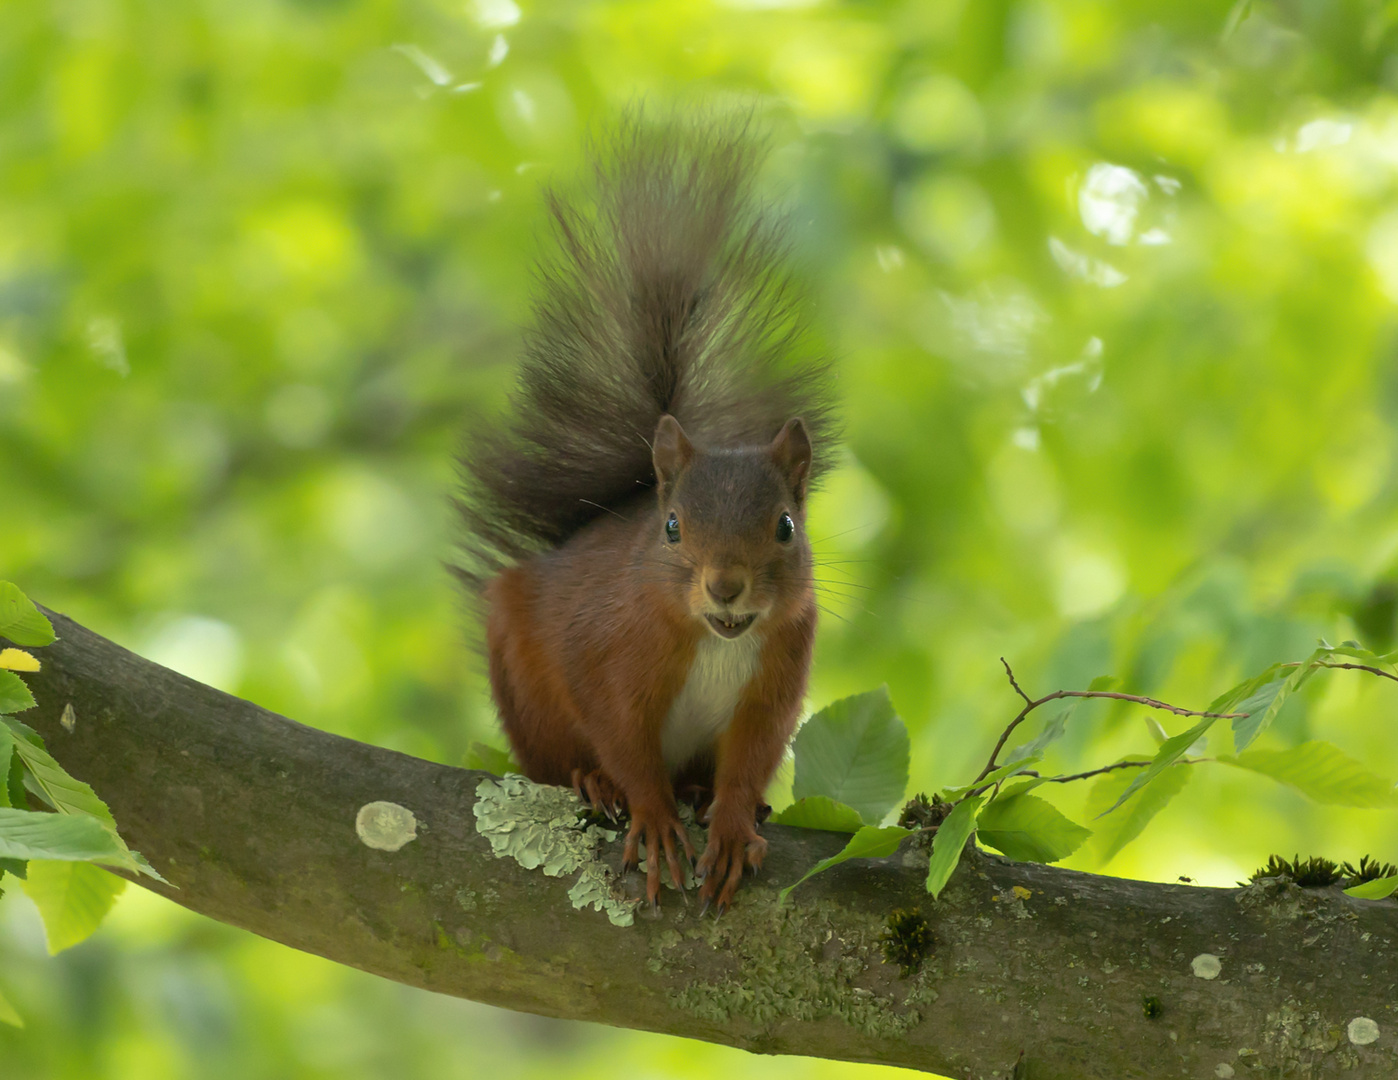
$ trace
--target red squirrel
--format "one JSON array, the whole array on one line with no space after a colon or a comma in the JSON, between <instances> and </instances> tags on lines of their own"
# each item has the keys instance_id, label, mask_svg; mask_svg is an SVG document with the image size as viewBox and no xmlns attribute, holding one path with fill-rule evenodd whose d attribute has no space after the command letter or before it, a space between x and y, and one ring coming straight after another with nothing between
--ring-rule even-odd
<instances>
[{"instance_id":1,"label":"red squirrel","mask_svg":"<svg viewBox=\"0 0 1398 1080\"><path fill-rule=\"evenodd\" d=\"M696 855L677 813L676 788L709 790L707 845L694 867L704 908L727 909L746 869L759 869L768 846L757 831L757 811L802 709L817 619L811 552L805 526L808 493L829 452L831 408L825 362L803 355L804 321L788 270L782 223L758 205L751 189L761 150L744 123L647 121L634 114L592 149L594 199L547 194L556 247L537 267L535 303L510 421L474 434L463 457L466 566L458 572L484 602L490 684L513 753L530 780L573 786L596 807L629 810L622 871L636 867L641 841L648 855L647 899L657 908L662 856L676 884L684 881L679 855Z\"/></svg>"}]
</instances>

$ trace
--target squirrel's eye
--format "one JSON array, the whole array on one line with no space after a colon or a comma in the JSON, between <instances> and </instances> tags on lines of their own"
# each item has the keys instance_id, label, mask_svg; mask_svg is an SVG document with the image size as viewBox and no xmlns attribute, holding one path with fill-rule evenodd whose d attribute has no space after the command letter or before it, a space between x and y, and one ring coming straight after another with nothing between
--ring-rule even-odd
<instances>
[{"instance_id":1,"label":"squirrel's eye","mask_svg":"<svg viewBox=\"0 0 1398 1080\"><path fill-rule=\"evenodd\" d=\"M670 543L678 543L680 540L680 528L677 516L671 512L665 525L665 531L667 539Z\"/></svg>"},{"instance_id":2,"label":"squirrel's eye","mask_svg":"<svg viewBox=\"0 0 1398 1080\"><path fill-rule=\"evenodd\" d=\"M776 538L778 542L785 543L789 542L794 536L795 528L793 520L789 514L784 512L779 518L776 530Z\"/></svg>"}]
</instances>

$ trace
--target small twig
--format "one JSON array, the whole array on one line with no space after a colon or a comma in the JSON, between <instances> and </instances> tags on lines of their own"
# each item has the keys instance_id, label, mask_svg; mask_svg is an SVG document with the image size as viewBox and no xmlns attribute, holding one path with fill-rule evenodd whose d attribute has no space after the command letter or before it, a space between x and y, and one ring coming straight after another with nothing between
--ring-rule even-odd
<instances>
[{"instance_id":1,"label":"small twig","mask_svg":"<svg viewBox=\"0 0 1398 1080\"><path fill-rule=\"evenodd\" d=\"M1347 662L1331 662L1320 660L1310 662L1310 666L1319 667L1360 670L1398 682L1398 676L1373 666ZM1280 667L1297 668L1307 664L1303 661L1281 663Z\"/></svg>"},{"instance_id":2,"label":"small twig","mask_svg":"<svg viewBox=\"0 0 1398 1080\"><path fill-rule=\"evenodd\" d=\"M1071 775L1043 777L1037 770L1026 770L996 782L997 794L1000 787L1010 780L1028 777L1054 783L1067 783L1089 778L1121 769L1146 767L1152 764L1151 759L1141 761L1126 761ZM1215 758L1181 758L1173 765L1190 765L1198 763L1215 761ZM984 785L968 792L968 796L979 795L992 785Z\"/></svg>"},{"instance_id":3,"label":"small twig","mask_svg":"<svg viewBox=\"0 0 1398 1080\"><path fill-rule=\"evenodd\" d=\"M1091 698L1106 698L1126 701L1169 712L1185 717L1224 719L1243 718L1250 714L1236 713L1220 713L1185 709L1152 698L1107 691L1058 691L1034 702L1036 706L1058 698L1068 697Z\"/></svg>"},{"instance_id":4,"label":"small twig","mask_svg":"<svg viewBox=\"0 0 1398 1080\"><path fill-rule=\"evenodd\" d=\"M1034 703L1023 690L1018 683L1006 659L1003 655L1000 659L1006 671L1010 684L1018 695L1032 708Z\"/></svg>"},{"instance_id":5,"label":"small twig","mask_svg":"<svg viewBox=\"0 0 1398 1080\"><path fill-rule=\"evenodd\" d=\"M1076 774L1043 778L1045 782L1066 783L1084 779L1121 769L1127 768L1146 767L1153 763L1149 760L1121 762ZM1214 761L1213 758L1182 758L1173 764L1182 765L1190 765L1198 763Z\"/></svg>"},{"instance_id":6,"label":"small twig","mask_svg":"<svg viewBox=\"0 0 1398 1080\"><path fill-rule=\"evenodd\" d=\"M1018 725L1027 717L1031 710L1035 708L1037 703L1031 701L1011 722L1002 733L994 748L986 765L976 779L977 784L998 767L998 755L1003 748L1009 736Z\"/></svg>"},{"instance_id":7,"label":"small twig","mask_svg":"<svg viewBox=\"0 0 1398 1080\"><path fill-rule=\"evenodd\" d=\"M998 757L1010 735L1028 716L1033 710L1051 701L1067 698L1102 698L1125 701L1168 712L1185 717L1220 719L1242 718L1249 714L1235 713L1220 713L1185 709L1152 698L1109 691L1081 691L1059 690L1037 699L1031 699L1018 684L1007 661L1001 656L1001 661L1015 690L1027 703L1001 734L986 765L976 779L975 784L981 781L998 767Z\"/></svg>"},{"instance_id":8,"label":"small twig","mask_svg":"<svg viewBox=\"0 0 1398 1080\"><path fill-rule=\"evenodd\" d=\"M1352 663L1318 661L1318 666L1334 668L1360 670L1368 672L1398 682L1398 676L1375 667L1367 665Z\"/></svg>"},{"instance_id":9,"label":"small twig","mask_svg":"<svg viewBox=\"0 0 1398 1080\"><path fill-rule=\"evenodd\" d=\"M1030 698L1019 685L1007 660L1002 655L1001 660L1013 688L1027 704L1002 733L994 748L987 764L975 780L977 784L997 767L998 756L1012 731L1019 725L1040 702L1036 702Z\"/></svg>"},{"instance_id":10,"label":"small twig","mask_svg":"<svg viewBox=\"0 0 1398 1080\"><path fill-rule=\"evenodd\" d=\"M1222 713L1185 709L1153 698L1110 691L1087 691L1059 690L1037 699L1031 698L1020 686L1007 660L1002 656L1001 661L1013 690L1026 704L1004 730L998 739L987 763L968 790L966 797L980 795L992 785L977 786L999 767L999 756L1013 731L1037 708L1051 701L1066 698L1101 698L1124 701L1186 717L1216 719L1239 719L1250 715L1243 713ZM1111 772L1118 769L1144 767L1151 761L1122 762L1076 774L1054 777L1041 777L1036 771L1026 770L1016 775L1042 779L1046 782L1067 783ZM1311 660L1311 666L1364 671L1397 682L1398 675L1373 666L1358 663ZM1190 764L1215 760L1208 758L1180 759L1179 764ZM1301 667L1307 662L1299 661L1280 665L1284 667Z\"/></svg>"}]
</instances>

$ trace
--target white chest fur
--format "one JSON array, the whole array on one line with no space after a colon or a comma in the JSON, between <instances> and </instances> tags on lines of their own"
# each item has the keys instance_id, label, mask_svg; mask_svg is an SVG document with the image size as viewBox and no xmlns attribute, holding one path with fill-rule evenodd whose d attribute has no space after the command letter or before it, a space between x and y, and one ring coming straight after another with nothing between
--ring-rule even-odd
<instances>
[{"instance_id":1,"label":"white chest fur","mask_svg":"<svg viewBox=\"0 0 1398 1080\"><path fill-rule=\"evenodd\" d=\"M662 729L662 751L667 767L673 771L710 746L729 725L741 695L756 670L761 642L751 631L734 640L727 640L706 632L699 644L685 683L669 710Z\"/></svg>"}]
</instances>

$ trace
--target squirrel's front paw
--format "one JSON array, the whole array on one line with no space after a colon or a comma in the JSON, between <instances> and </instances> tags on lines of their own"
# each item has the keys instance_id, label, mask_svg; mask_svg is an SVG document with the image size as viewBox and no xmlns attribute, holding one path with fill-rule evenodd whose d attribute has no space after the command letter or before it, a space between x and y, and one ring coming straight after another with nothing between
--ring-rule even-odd
<instances>
[{"instance_id":1,"label":"squirrel's front paw","mask_svg":"<svg viewBox=\"0 0 1398 1080\"><path fill-rule=\"evenodd\" d=\"M580 768L573 768L572 773L572 783L575 794L583 801L589 804L593 813L604 814L614 825L626 811L627 803L624 791L599 767L584 775Z\"/></svg>"},{"instance_id":2,"label":"squirrel's front paw","mask_svg":"<svg viewBox=\"0 0 1398 1080\"><path fill-rule=\"evenodd\" d=\"M647 897L653 911L659 911L658 898L660 887L660 853L663 852L673 883L682 891L685 887L685 876L680 863L675 841L679 840L686 855L692 865L695 854L688 834L673 808L643 810L632 806L630 828L627 835L623 855L623 872L636 867L639 861L639 845L642 841L646 844L647 862Z\"/></svg>"},{"instance_id":3,"label":"squirrel's front paw","mask_svg":"<svg viewBox=\"0 0 1398 1080\"><path fill-rule=\"evenodd\" d=\"M733 824L714 823L710 828L707 845L696 869L696 877L702 881L700 896L703 902L701 914L714 902L717 914L721 915L731 903L745 870L760 868L767 850L767 843L756 831L750 818Z\"/></svg>"}]
</instances>

